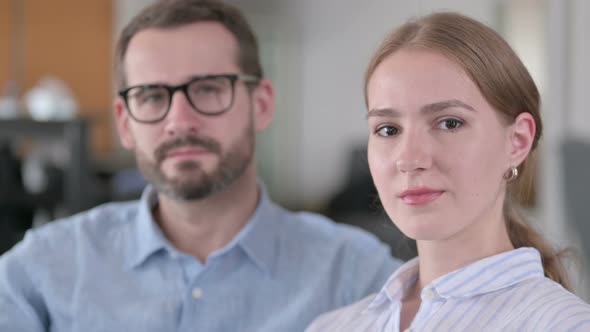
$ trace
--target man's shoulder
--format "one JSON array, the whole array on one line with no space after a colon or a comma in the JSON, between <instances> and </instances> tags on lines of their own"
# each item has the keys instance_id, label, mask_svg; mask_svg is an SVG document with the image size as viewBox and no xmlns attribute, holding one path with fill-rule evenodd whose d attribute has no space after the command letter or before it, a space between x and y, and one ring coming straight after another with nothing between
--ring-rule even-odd
<instances>
[{"instance_id":1,"label":"man's shoulder","mask_svg":"<svg viewBox=\"0 0 590 332\"><path fill-rule=\"evenodd\" d=\"M84 231L89 233L98 232L102 232L123 226L133 220L137 215L139 205L138 201L130 201L128 202L116 202L106 203L85 211L66 217L55 220L30 231L40 238L52 238L66 235L69 236L74 232Z\"/></svg>"},{"instance_id":2,"label":"man's shoulder","mask_svg":"<svg viewBox=\"0 0 590 332\"><path fill-rule=\"evenodd\" d=\"M107 203L77 214L56 220L27 231L23 240L7 253L9 255L14 254L23 258L46 257L58 257L75 254L81 244L86 244L103 239L108 242L111 236L121 233L122 228L129 227L137 214L138 206L138 201Z\"/></svg>"},{"instance_id":3,"label":"man's shoulder","mask_svg":"<svg viewBox=\"0 0 590 332\"><path fill-rule=\"evenodd\" d=\"M287 212L286 216L286 221L283 226L291 235L295 234L305 238L305 243L318 242L325 246L329 244L336 245L344 245L361 248L372 248L383 245L376 236L358 227L342 223L339 223L320 214L309 212L301 211L299 212Z\"/></svg>"},{"instance_id":4,"label":"man's shoulder","mask_svg":"<svg viewBox=\"0 0 590 332\"><path fill-rule=\"evenodd\" d=\"M377 283L385 281L387 277L401 262L392 257L390 247L381 241L374 234L355 226L339 223L319 214L307 212L287 212L288 214L283 218L278 236L285 253L290 253L297 256L306 257L309 264L321 265L325 268L342 269L346 270L360 267L370 269L382 270L382 276Z\"/></svg>"},{"instance_id":5,"label":"man's shoulder","mask_svg":"<svg viewBox=\"0 0 590 332\"><path fill-rule=\"evenodd\" d=\"M299 267L297 273L320 285L331 284L330 289L334 292L331 296L333 308L349 304L379 290L390 275L402 263L391 256L390 247L383 243L373 234L354 226L338 223L326 217L317 214L306 212L289 213L282 221L279 234L280 244L277 248L281 256L281 265L287 270L292 272L294 266Z\"/></svg>"}]
</instances>

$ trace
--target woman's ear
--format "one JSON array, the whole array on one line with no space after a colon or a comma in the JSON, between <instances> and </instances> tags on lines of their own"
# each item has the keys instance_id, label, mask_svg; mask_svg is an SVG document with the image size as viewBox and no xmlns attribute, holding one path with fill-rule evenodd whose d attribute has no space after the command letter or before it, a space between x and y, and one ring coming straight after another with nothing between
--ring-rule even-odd
<instances>
[{"instance_id":1,"label":"woman's ear","mask_svg":"<svg viewBox=\"0 0 590 332\"><path fill-rule=\"evenodd\" d=\"M533 145L535 137L536 129L535 121L532 115L528 112L521 112L516 118L513 124L511 124L509 128L508 147L510 165L517 166L523 162L529 154Z\"/></svg>"}]
</instances>

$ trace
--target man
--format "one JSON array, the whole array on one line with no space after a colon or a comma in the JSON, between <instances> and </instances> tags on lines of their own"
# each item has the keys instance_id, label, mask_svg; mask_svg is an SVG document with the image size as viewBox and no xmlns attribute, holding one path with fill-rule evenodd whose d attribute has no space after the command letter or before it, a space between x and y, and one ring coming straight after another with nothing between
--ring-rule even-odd
<instances>
[{"instance_id":1,"label":"man","mask_svg":"<svg viewBox=\"0 0 590 332\"><path fill-rule=\"evenodd\" d=\"M375 238L355 229L337 225L317 215L288 212L273 203L258 182L254 159L255 134L270 125L274 110L274 94L271 82L263 78L255 38L243 17L236 9L216 1L173 0L159 2L145 9L123 30L115 55L119 94L114 103L115 117L123 146L135 153L138 166L149 183L140 201L108 204L29 232L23 241L0 259L0 331L301 331L320 313L351 303L377 290L398 264Z\"/></svg>"}]
</instances>

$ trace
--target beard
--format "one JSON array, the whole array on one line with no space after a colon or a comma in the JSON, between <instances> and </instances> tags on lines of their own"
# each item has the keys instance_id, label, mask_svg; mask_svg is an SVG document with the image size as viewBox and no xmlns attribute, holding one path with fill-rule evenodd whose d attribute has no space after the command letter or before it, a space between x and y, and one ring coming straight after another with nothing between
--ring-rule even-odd
<instances>
[{"instance_id":1,"label":"beard","mask_svg":"<svg viewBox=\"0 0 590 332\"><path fill-rule=\"evenodd\" d=\"M159 193L163 194L172 199L186 201L203 199L224 190L242 176L252 161L254 151L255 135L252 120L250 120L244 131L228 148L225 153L218 141L208 137L189 135L178 137L163 143L154 151L155 162L151 161L136 149L136 156L138 167L145 178L155 189ZM169 177L162 171L162 164L166 157L167 152L171 149L188 146L198 147L216 155L218 159L218 166L209 173L204 170L200 162L191 160L179 162L175 166L178 177Z\"/></svg>"}]
</instances>

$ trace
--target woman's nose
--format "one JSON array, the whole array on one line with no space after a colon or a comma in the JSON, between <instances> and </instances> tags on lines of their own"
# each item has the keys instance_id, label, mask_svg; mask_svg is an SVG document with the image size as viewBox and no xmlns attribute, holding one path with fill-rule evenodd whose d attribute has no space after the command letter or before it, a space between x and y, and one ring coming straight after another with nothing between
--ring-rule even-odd
<instances>
[{"instance_id":1,"label":"woman's nose","mask_svg":"<svg viewBox=\"0 0 590 332\"><path fill-rule=\"evenodd\" d=\"M398 155L396 159L396 167L399 172L406 173L423 170L430 168L432 164L432 158L429 147L429 141L427 134L423 134L417 131L408 131L402 133L398 147L399 148Z\"/></svg>"}]
</instances>

